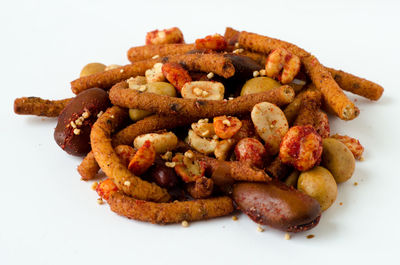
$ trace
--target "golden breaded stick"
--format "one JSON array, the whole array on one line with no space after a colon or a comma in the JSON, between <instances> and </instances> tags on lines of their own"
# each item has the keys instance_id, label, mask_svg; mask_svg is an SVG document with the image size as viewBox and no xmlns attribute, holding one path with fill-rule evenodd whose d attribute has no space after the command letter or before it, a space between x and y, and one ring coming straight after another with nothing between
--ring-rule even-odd
<instances>
[{"instance_id":1,"label":"golden breaded stick","mask_svg":"<svg viewBox=\"0 0 400 265\"><path fill-rule=\"evenodd\" d=\"M224 35L225 41L226 41L228 45L235 45L238 41L240 33L240 32L232 28L228 27L227 26Z\"/></svg>"},{"instance_id":2,"label":"golden breaded stick","mask_svg":"<svg viewBox=\"0 0 400 265\"><path fill-rule=\"evenodd\" d=\"M214 183L212 179L211 179L204 176L198 178L193 182L187 183L186 185L186 189L189 194L195 199L203 199L211 196L214 187Z\"/></svg>"},{"instance_id":3,"label":"golden breaded stick","mask_svg":"<svg viewBox=\"0 0 400 265\"><path fill-rule=\"evenodd\" d=\"M284 110L284 113L289 124L290 125L294 122L299 112L303 98L305 92L310 91L318 91L314 85L314 84L311 83L307 85L307 86L304 90L297 94L293 101L288 105L286 107Z\"/></svg>"},{"instance_id":4,"label":"golden breaded stick","mask_svg":"<svg viewBox=\"0 0 400 265\"><path fill-rule=\"evenodd\" d=\"M134 47L130 48L127 53L128 60L133 63L139 61L151 58L157 55L161 57L173 55L179 55L184 54L191 50L195 49L194 44L160 44L158 45L149 45Z\"/></svg>"},{"instance_id":5,"label":"golden breaded stick","mask_svg":"<svg viewBox=\"0 0 400 265\"><path fill-rule=\"evenodd\" d=\"M119 192L116 192L111 194L107 202L110 206L111 210L120 215L136 220L159 224L178 223L184 221L195 221L209 219L227 215L231 213L234 209L232 201L229 197L221 197L188 201L176 201L169 203L157 203L134 199Z\"/></svg>"},{"instance_id":6,"label":"golden breaded stick","mask_svg":"<svg viewBox=\"0 0 400 265\"><path fill-rule=\"evenodd\" d=\"M23 97L15 99L14 104L14 113L22 115L32 115L50 117L58 117L61 112L65 107L73 98L69 98L60 100L48 100L42 99L38 97Z\"/></svg>"},{"instance_id":7,"label":"golden breaded stick","mask_svg":"<svg viewBox=\"0 0 400 265\"><path fill-rule=\"evenodd\" d=\"M109 89L115 84L126 79L140 75L144 75L146 70L152 68L155 63L162 62L164 63L169 62L181 63L187 70L192 71L212 72L227 79L235 74L235 69L230 59L225 57L221 54L209 54L197 53L195 54L174 55L166 57L153 59L149 59L137 62L107 71L79 78L71 82L71 88L73 93L77 94L84 90L94 87L98 87L104 89Z\"/></svg>"},{"instance_id":8,"label":"golden breaded stick","mask_svg":"<svg viewBox=\"0 0 400 265\"><path fill-rule=\"evenodd\" d=\"M95 160L93 152L91 150L86 156L78 167L77 169L80 175L82 180L87 181L95 178L100 168L96 160Z\"/></svg>"},{"instance_id":9,"label":"golden breaded stick","mask_svg":"<svg viewBox=\"0 0 400 265\"><path fill-rule=\"evenodd\" d=\"M344 120L351 120L358 116L359 112L358 108L350 101L325 67L324 68L316 58L304 50L290 43L252 33L245 32L241 32L239 38L239 44L244 47L258 52L267 53L279 47L284 48L296 55L299 56L304 65L306 70L314 84L323 93L325 104L339 117Z\"/></svg>"},{"instance_id":10,"label":"golden breaded stick","mask_svg":"<svg viewBox=\"0 0 400 265\"><path fill-rule=\"evenodd\" d=\"M113 146L122 145L122 144L131 145L136 137L140 135L165 129L166 130L182 126L188 125L197 120L196 119L184 117L154 115L147 117L128 126L120 131L114 135L112 140Z\"/></svg>"},{"instance_id":11,"label":"golden breaded stick","mask_svg":"<svg viewBox=\"0 0 400 265\"><path fill-rule=\"evenodd\" d=\"M350 120L356 118L359 114L359 109L355 106L353 102L349 100L342 90L332 77L328 70L320 64L318 60L313 56L302 57L302 61L305 67L306 71L309 75L314 84L322 93L324 97L324 101L327 106L340 118L344 120Z\"/></svg>"},{"instance_id":12,"label":"golden breaded stick","mask_svg":"<svg viewBox=\"0 0 400 265\"><path fill-rule=\"evenodd\" d=\"M211 100L189 99L171 97L163 95L159 95L152 93L144 93L131 89L126 89L129 85L125 82L121 82L112 87L109 94L111 102L115 105L127 108L132 108L146 110L155 113L159 113L163 115L177 115L189 118L196 118L213 117L221 115L236 115L249 113L255 104L266 101L280 106L288 104L294 99L294 90L289 86L282 86L265 92L237 97L232 100Z\"/></svg>"},{"instance_id":13,"label":"golden breaded stick","mask_svg":"<svg viewBox=\"0 0 400 265\"><path fill-rule=\"evenodd\" d=\"M315 128L318 112L319 112L321 104L321 98L322 96L320 91L316 90L307 90L303 95L301 105L296 119L293 124L293 125L298 126L310 125L314 127Z\"/></svg>"},{"instance_id":14,"label":"golden breaded stick","mask_svg":"<svg viewBox=\"0 0 400 265\"><path fill-rule=\"evenodd\" d=\"M113 149L111 142L111 135L124 121L128 116L127 111L114 105L106 111L93 125L90 137L92 149L95 158L100 167L108 177L112 179L119 189L125 193L138 199L155 201L160 202L164 202L169 201L170 197L167 191L153 183L142 180L127 169Z\"/></svg>"},{"instance_id":15,"label":"golden breaded stick","mask_svg":"<svg viewBox=\"0 0 400 265\"><path fill-rule=\"evenodd\" d=\"M337 70L332 68L327 68L330 73L335 80L341 88L352 93L365 97L372 100L378 100L383 93L384 89L379 85L373 82L353 75L345 72L341 70Z\"/></svg>"},{"instance_id":16,"label":"golden breaded stick","mask_svg":"<svg viewBox=\"0 0 400 265\"><path fill-rule=\"evenodd\" d=\"M273 177L276 179L281 180L285 179L289 174L292 168L289 166L283 163L282 162L279 157L278 155L266 168L265 170Z\"/></svg>"},{"instance_id":17,"label":"golden breaded stick","mask_svg":"<svg viewBox=\"0 0 400 265\"><path fill-rule=\"evenodd\" d=\"M228 161L218 160L214 158L203 155L195 152L196 159L203 161L210 169L213 173L217 171L221 173L223 172L224 177L236 181L262 182L267 182L271 180L270 176L264 171L260 169L252 167L247 163L238 161Z\"/></svg>"}]
</instances>

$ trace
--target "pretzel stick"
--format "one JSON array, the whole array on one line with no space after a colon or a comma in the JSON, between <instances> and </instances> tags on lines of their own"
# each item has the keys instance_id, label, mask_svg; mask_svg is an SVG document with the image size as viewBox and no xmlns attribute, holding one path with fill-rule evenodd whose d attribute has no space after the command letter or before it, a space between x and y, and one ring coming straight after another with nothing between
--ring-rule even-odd
<instances>
[{"instance_id":1,"label":"pretzel stick","mask_svg":"<svg viewBox=\"0 0 400 265\"><path fill-rule=\"evenodd\" d=\"M345 72L341 70L337 70L332 68L327 68L330 73L335 80L341 88L352 93L365 97L372 100L378 100L383 93L384 89L379 85L375 83L370 81L353 75Z\"/></svg>"},{"instance_id":2,"label":"pretzel stick","mask_svg":"<svg viewBox=\"0 0 400 265\"><path fill-rule=\"evenodd\" d=\"M173 55L179 55L184 54L191 50L195 49L194 44L160 44L158 45L148 45L130 48L127 53L128 60L133 63L142 60L148 59L158 55L160 57L168 56Z\"/></svg>"},{"instance_id":3,"label":"pretzel stick","mask_svg":"<svg viewBox=\"0 0 400 265\"><path fill-rule=\"evenodd\" d=\"M96 160L92 151L90 151L86 156L78 167L77 169L80 175L82 180L87 181L95 178L100 168Z\"/></svg>"},{"instance_id":4,"label":"pretzel stick","mask_svg":"<svg viewBox=\"0 0 400 265\"><path fill-rule=\"evenodd\" d=\"M38 97L24 97L15 99L14 104L14 113L22 115L32 115L50 117L57 117L65 107L73 98L69 98L60 100L48 100L42 99Z\"/></svg>"},{"instance_id":5,"label":"pretzel stick","mask_svg":"<svg viewBox=\"0 0 400 265\"><path fill-rule=\"evenodd\" d=\"M190 118L196 118L213 117L221 115L237 115L249 113L255 104L266 101L281 106L290 103L294 97L294 90L289 86L282 86L265 92L238 97L231 100L206 100L192 99L176 98L163 95L159 95L152 93L144 93L131 89L126 89L129 85L125 82L121 82L112 87L109 94L111 102L115 105L127 108L132 108L146 110L155 113L159 113L165 115L178 115Z\"/></svg>"},{"instance_id":6,"label":"pretzel stick","mask_svg":"<svg viewBox=\"0 0 400 265\"><path fill-rule=\"evenodd\" d=\"M106 111L93 125L90 138L93 152L96 160L100 167L108 177L112 179L119 189L125 193L138 199L155 201L160 202L164 202L169 201L170 197L166 190L153 183L150 183L142 180L129 171L116 154L111 143L111 135L114 130L123 123L127 116L127 112L117 106L113 106Z\"/></svg>"},{"instance_id":7,"label":"pretzel stick","mask_svg":"<svg viewBox=\"0 0 400 265\"><path fill-rule=\"evenodd\" d=\"M332 77L326 68L322 66L316 58L302 49L290 43L252 33L245 32L241 32L239 38L239 43L244 47L259 52L268 53L273 50L280 47L284 48L296 55L299 56L305 67L305 68L315 85L323 94L325 102L328 106L337 116L344 120L351 120L358 116L359 112L358 108L347 97L339 86Z\"/></svg>"},{"instance_id":8,"label":"pretzel stick","mask_svg":"<svg viewBox=\"0 0 400 265\"><path fill-rule=\"evenodd\" d=\"M232 200L228 197L221 197L206 199L202 199L190 201L176 201L169 203L158 203L139 200L134 199L119 192L116 192L111 194L110 198L108 200L111 210L120 215L136 220L159 224L178 223L184 221L195 221L213 218L227 215L234 210Z\"/></svg>"},{"instance_id":9,"label":"pretzel stick","mask_svg":"<svg viewBox=\"0 0 400 265\"><path fill-rule=\"evenodd\" d=\"M79 78L71 82L71 88L73 93L77 94L87 89L94 87L98 87L104 89L109 89L115 84L126 79L140 75L144 75L146 70L152 68L155 63L162 62L164 63L171 62L179 63L189 70L208 72L212 72L225 78L228 78L234 75L235 69L233 65L229 59L224 57L222 54L202 54L199 53L195 54L176 55L154 59L149 59L120 67L107 71Z\"/></svg>"}]
</instances>

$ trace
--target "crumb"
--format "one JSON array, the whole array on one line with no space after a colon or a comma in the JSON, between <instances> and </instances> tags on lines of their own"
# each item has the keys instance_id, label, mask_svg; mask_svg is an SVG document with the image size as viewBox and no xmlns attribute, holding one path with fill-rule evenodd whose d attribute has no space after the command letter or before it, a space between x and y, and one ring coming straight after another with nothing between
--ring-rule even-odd
<instances>
[{"instance_id":1,"label":"crumb","mask_svg":"<svg viewBox=\"0 0 400 265\"><path fill-rule=\"evenodd\" d=\"M164 164L168 167L173 168L176 166L176 163L174 162L167 162Z\"/></svg>"},{"instance_id":2,"label":"crumb","mask_svg":"<svg viewBox=\"0 0 400 265\"><path fill-rule=\"evenodd\" d=\"M257 231L259 232L263 232L266 230L260 226L257 226Z\"/></svg>"},{"instance_id":3,"label":"crumb","mask_svg":"<svg viewBox=\"0 0 400 265\"><path fill-rule=\"evenodd\" d=\"M188 227L189 225L189 223L185 220L183 221L182 221L181 225L184 227Z\"/></svg>"},{"instance_id":4,"label":"crumb","mask_svg":"<svg viewBox=\"0 0 400 265\"><path fill-rule=\"evenodd\" d=\"M130 181L126 181L125 180L124 185L129 187L131 185Z\"/></svg>"},{"instance_id":5,"label":"crumb","mask_svg":"<svg viewBox=\"0 0 400 265\"><path fill-rule=\"evenodd\" d=\"M97 201L98 204L100 205L104 204L104 202L102 198L98 198Z\"/></svg>"},{"instance_id":6,"label":"crumb","mask_svg":"<svg viewBox=\"0 0 400 265\"><path fill-rule=\"evenodd\" d=\"M354 184L352 185L357 186L358 184L358 182L354 182Z\"/></svg>"},{"instance_id":7,"label":"crumb","mask_svg":"<svg viewBox=\"0 0 400 265\"><path fill-rule=\"evenodd\" d=\"M284 237L285 240L290 240L291 238L290 234L288 233L286 233Z\"/></svg>"},{"instance_id":8,"label":"crumb","mask_svg":"<svg viewBox=\"0 0 400 265\"><path fill-rule=\"evenodd\" d=\"M160 57L158 54L156 56L155 54L152 58L152 59L156 59Z\"/></svg>"},{"instance_id":9,"label":"crumb","mask_svg":"<svg viewBox=\"0 0 400 265\"><path fill-rule=\"evenodd\" d=\"M214 73L212 72L211 72L207 74L207 78L210 79L212 79L214 77Z\"/></svg>"},{"instance_id":10,"label":"crumb","mask_svg":"<svg viewBox=\"0 0 400 265\"><path fill-rule=\"evenodd\" d=\"M94 182L91 187L93 189L91 190L96 190L97 186L98 186L98 182Z\"/></svg>"},{"instance_id":11,"label":"crumb","mask_svg":"<svg viewBox=\"0 0 400 265\"><path fill-rule=\"evenodd\" d=\"M315 237L313 234L308 235L306 237L307 239L311 239Z\"/></svg>"},{"instance_id":12,"label":"crumb","mask_svg":"<svg viewBox=\"0 0 400 265\"><path fill-rule=\"evenodd\" d=\"M253 77L256 77L260 75L260 72L258 71L254 71L253 73Z\"/></svg>"},{"instance_id":13,"label":"crumb","mask_svg":"<svg viewBox=\"0 0 400 265\"><path fill-rule=\"evenodd\" d=\"M266 74L266 70L264 69L260 70L259 72L261 76L265 76Z\"/></svg>"},{"instance_id":14,"label":"crumb","mask_svg":"<svg viewBox=\"0 0 400 265\"><path fill-rule=\"evenodd\" d=\"M234 215L233 217L232 215L232 220L235 221L239 220L238 219L238 217Z\"/></svg>"},{"instance_id":15,"label":"crumb","mask_svg":"<svg viewBox=\"0 0 400 265\"><path fill-rule=\"evenodd\" d=\"M343 202L340 202L339 205L342 206L343 204Z\"/></svg>"}]
</instances>

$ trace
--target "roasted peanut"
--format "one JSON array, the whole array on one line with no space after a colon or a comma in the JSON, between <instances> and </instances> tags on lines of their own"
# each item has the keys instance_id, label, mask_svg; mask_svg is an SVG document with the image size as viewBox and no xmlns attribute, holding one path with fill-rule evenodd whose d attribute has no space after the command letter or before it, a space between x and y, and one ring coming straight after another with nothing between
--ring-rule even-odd
<instances>
[{"instance_id":1,"label":"roasted peanut","mask_svg":"<svg viewBox=\"0 0 400 265\"><path fill-rule=\"evenodd\" d=\"M161 63L157 63L155 64L154 64L153 68L149 69L145 71L145 75L147 83L156 82L160 82L165 80L164 74L162 72L162 68L163 64Z\"/></svg>"},{"instance_id":2,"label":"roasted peanut","mask_svg":"<svg viewBox=\"0 0 400 265\"><path fill-rule=\"evenodd\" d=\"M186 137L186 142L194 149L199 152L205 154L209 154L214 153L216 147L218 143L218 140L212 139L203 138L197 135L193 130L189 130L188 135L187 139Z\"/></svg>"},{"instance_id":3,"label":"roasted peanut","mask_svg":"<svg viewBox=\"0 0 400 265\"><path fill-rule=\"evenodd\" d=\"M176 63L164 63L162 67L162 72L167 80L180 92L185 83L191 82L192 80L187 70L184 69L180 64Z\"/></svg>"},{"instance_id":4,"label":"roasted peanut","mask_svg":"<svg viewBox=\"0 0 400 265\"><path fill-rule=\"evenodd\" d=\"M262 102L254 106L251 112L251 118L254 124L256 130L259 136L264 140L268 153L272 155L276 154L279 150L279 146L283 137L288 130L288 123L284 114L280 108L273 104L266 102Z\"/></svg>"},{"instance_id":5,"label":"roasted peanut","mask_svg":"<svg viewBox=\"0 0 400 265\"><path fill-rule=\"evenodd\" d=\"M100 63L90 63L86 65L82 68L82 69L80 73L80 77L88 76L93 74L105 71L106 66L104 64Z\"/></svg>"},{"instance_id":6,"label":"roasted peanut","mask_svg":"<svg viewBox=\"0 0 400 265\"><path fill-rule=\"evenodd\" d=\"M213 34L215 35L209 35L204 38L200 39L196 39L195 44L195 48L199 50L210 50L221 51L227 48L227 44L224 38L224 37L218 34Z\"/></svg>"},{"instance_id":7,"label":"roasted peanut","mask_svg":"<svg viewBox=\"0 0 400 265\"><path fill-rule=\"evenodd\" d=\"M264 160L267 154L266 150L262 143L256 139L252 138L245 138L240 140L237 144L235 148L235 155L237 160L249 162L250 164L259 168L263 168Z\"/></svg>"},{"instance_id":8,"label":"roasted peanut","mask_svg":"<svg viewBox=\"0 0 400 265\"><path fill-rule=\"evenodd\" d=\"M214 129L215 133L219 138L223 139L227 139L233 137L240 129L242 125L241 121L238 118L224 115L225 116L214 117L213 122Z\"/></svg>"},{"instance_id":9,"label":"roasted peanut","mask_svg":"<svg viewBox=\"0 0 400 265\"><path fill-rule=\"evenodd\" d=\"M298 190L302 191L308 195L315 199L320 203L321 209L323 212L327 209L333 204L336 199L337 195L337 185L331 173L326 169L322 167L318 166L308 171L302 172L299 177L297 185Z\"/></svg>"},{"instance_id":10,"label":"roasted peanut","mask_svg":"<svg viewBox=\"0 0 400 265\"><path fill-rule=\"evenodd\" d=\"M180 43L184 43L184 40L183 35L179 28L175 27L173 27L173 28L161 30L155 30L147 33L146 38L146 45L157 44L165 44Z\"/></svg>"},{"instance_id":11,"label":"roasted peanut","mask_svg":"<svg viewBox=\"0 0 400 265\"><path fill-rule=\"evenodd\" d=\"M210 100L222 100L224 96L224 93L225 89L223 84L218 82L204 81L192 81L194 82L189 82L184 85L181 90L182 97L185 98L190 98Z\"/></svg>"},{"instance_id":12,"label":"roasted peanut","mask_svg":"<svg viewBox=\"0 0 400 265\"><path fill-rule=\"evenodd\" d=\"M282 84L287 84L293 81L293 80L300 70L301 64L299 57L290 53L290 52L283 48L277 48L269 54L267 59L265 68L266 72L266 75L272 78L276 78L281 81Z\"/></svg>"},{"instance_id":13,"label":"roasted peanut","mask_svg":"<svg viewBox=\"0 0 400 265\"><path fill-rule=\"evenodd\" d=\"M132 159L129 163L128 168L131 171L136 175L141 175L147 171L153 163L155 159L156 155L156 151L155 148L152 143L148 140L137 150L137 151L133 158Z\"/></svg>"},{"instance_id":14,"label":"roasted peanut","mask_svg":"<svg viewBox=\"0 0 400 265\"><path fill-rule=\"evenodd\" d=\"M141 135L135 138L134 143L134 147L138 149L143 146L144 143L148 140L151 142L154 147L156 151L156 153L163 154L168 151L169 151L173 150L176 146L178 142L178 139L174 133L170 132L166 132L164 133L152 133Z\"/></svg>"},{"instance_id":15,"label":"roasted peanut","mask_svg":"<svg viewBox=\"0 0 400 265\"><path fill-rule=\"evenodd\" d=\"M281 85L280 83L273 79L268 77L256 77L248 80L243 86L240 94L241 96L251 94L264 92L277 87L280 87Z\"/></svg>"},{"instance_id":16,"label":"roasted peanut","mask_svg":"<svg viewBox=\"0 0 400 265\"><path fill-rule=\"evenodd\" d=\"M280 148L279 157L283 163L293 165L298 171L305 171L310 169L319 163L321 157L322 151L322 138L315 130L310 124L305 126L295 126L291 127L283 139Z\"/></svg>"},{"instance_id":17,"label":"roasted peanut","mask_svg":"<svg viewBox=\"0 0 400 265\"><path fill-rule=\"evenodd\" d=\"M236 142L232 139L227 139L219 142L218 143L214 151L214 153L215 157L219 160L226 160L231 150L235 143Z\"/></svg>"},{"instance_id":18,"label":"roasted peanut","mask_svg":"<svg viewBox=\"0 0 400 265\"><path fill-rule=\"evenodd\" d=\"M354 172L355 166L355 161L354 157L352 153L347 146L338 140L333 138L327 138L323 140L322 165L328 169L331 172L337 183L341 183L346 181L351 178Z\"/></svg>"},{"instance_id":19,"label":"roasted peanut","mask_svg":"<svg viewBox=\"0 0 400 265\"><path fill-rule=\"evenodd\" d=\"M354 157L354 158L360 160L362 157L362 153L363 155L364 148L358 140L354 138L344 135L335 134L330 137L338 140L347 146L352 153Z\"/></svg>"}]
</instances>

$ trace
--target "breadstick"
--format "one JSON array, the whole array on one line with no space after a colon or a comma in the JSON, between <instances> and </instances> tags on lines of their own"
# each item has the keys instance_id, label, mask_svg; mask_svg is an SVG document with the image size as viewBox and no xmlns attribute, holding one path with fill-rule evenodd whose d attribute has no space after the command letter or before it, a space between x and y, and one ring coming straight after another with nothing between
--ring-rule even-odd
<instances>
[{"instance_id":1,"label":"breadstick","mask_svg":"<svg viewBox=\"0 0 400 265\"><path fill-rule=\"evenodd\" d=\"M152 183L142 180L129 171L124 165L114 150L111 143L111 133L119 127L127 117L127 111L115 106L113 106L106 111L93 125L90 139L93 153L96 160L100 167L108 177L112 179L119 189L125 193L138 199L155 201L160 202L164 202L169 201L170 197L166 190Z\"/></svg>"},{"instance_id":2,"label":"breadstick","mask_svg":"<svg viewBox=\"0 0 400 265\"><path fill-rule=\"evenodd\" d=\"M262 182L267 182L271 180L270 176L264 171L250 166L248 163L237 161L227 161L219 160L200 154L196 152L195 155L196 159L203 161L211 171L213 173L217 171L224 175L223 177L226 178L237 181Z\"/></svg>"},{"instance_id":3,"label":"breadstick","mask_svg":"<svg viewBox=\"0 0 400 265\"><path fill-rule=\"evenodd\" d=\"M325 102L328 106L339 117L344 120L351 120L358 116L359 112L358 108L347 97L339 86L332 77L326 68L322 66L316 58L309 53L298 47L290 43L252 33L245 32L241 32L239 38L239 44L246 48L257 51L257 52L268 53L273 50L280 47L286 49L295 55L299 56L304 65L307 72L315 85L323 94Z\"/></svg>"},{"instance_id":4,"label":"breadstick","mask_svg":"<svg viewBox=\"0 0 400 265\"><path fill-rule=\"evenodd\" d=\"M78 167L77 169L80 175L82 180L87 181L95 178L100 168L96 160L95 160L93 152L91 150L86 156Z\"/></svg>"},{"instance_id":5,"label":"breadstick","mask_svg":"<svg viewBox=\"0 0 400 265\"><path fill-rule=\"evenodd\" d=\"M230 115L232 116L249 113L255 104L266 101L281 106L290 103L294 97L294 90L289 86L282 86L265 92L238 97L231 100L206 100L192 99L176 98L163 95L159 95L152 93L144 93L131 89L126 89L129 85L125 82L121 82L113 86L110 92L110 99L114 105L116 105L127 108L132 108L146 110L155 113L159 113L165 115L178 115L190 118L198 118L213 117L221 115Z\"/></svg>"},{"instance_id":6,"label":"breadstick","mask_svg":"<svg viewBox=\"0 0 400 265\"><path fill-rule=\"evenodd\" d=\"M240 33L240 32L232 28L228 27L226 27L224 35L225 41L226 41L228 45L235 45L238 41Z\"/></svg>"},{"instance_id":7,"label":"breadstick","mask_svg":"<svg viewBox=\"0 0 400 265\"><path fill-rule=\"evenodd\" d=\"M188 183L186 184L186 188L188 192L193 198L198 199L203 199L208 197L211 196L213 190L214 184L213 180L204 176L203 177L197 178L194 182Z\"/></svg>"},{"instance_id":8,"label":"breadstick","mask_svg":"<svg viewBox=\"0 0 400 265\"><path fill-rule=\"evenodd\" d=\"M110 206L111 210L120 215L136 220L159 224L178 223L184 221L195 221L208 219L227 215L231 213L234 209L232 201L229 197L221 197L188 201L176 201L169 203L157 203L134 199L119 192L112 193L107 202Z\"/></svg>"},{"instance_id":9,"label":"breadstick","mask_svg":"<svg viewBox=\"0 0 400 265\"><path fill-rule=\"evenodd\" d=\"M337 70L332 68L327 68L330 73L335 80L341 88L352 93L365 97L372 100L378 100L381 96L384 90L381 86L375 83L370 81L353 75L345 72L341 70Z\"/></svg>"},{"instance_id":10,"label":"breadstick","mask_svg":"<svg viewBox=\"0 0 400 265\"><path fill-rule=\"evenodd\" d=\"M71 82L71 88L73 93L77 94L84 90L94 87L98 87L104 89L109 89L115 84L126 79L140 75L144 75L146 70L152 68L155 63L162 62L172 62L179 63L184 66L187 70L194 71L212 72L227 79L235 74L235 69L229 58L224 57L222 54L209 54L198 53L194 54L175 55L161 58L144 60L103 72L94 74L89 76L82 77Z\"/></svg>"},{"instance_id":11,"label":"breadstick","mask_svg":"<svg viewBox=\"0 0 400 265\"><path fill-rule=\"evenodd\" d=\"M22 115L32 115L50 117L57 117L65 107L73 98L69 98L60 100L48 100L42 99L38 97L24 97L15 99L14 104L14 113Z\"/></svg>"},{"instance_id":12,"label":"breadstick","mask_svg":"<svg viewBox=\"0 0 400 265\"><path fill-rule=\"evenodd\" d=\"M158 45L148 45L130 48L127 53L128 60L133 63L138 61L147 59L152 58L155 56L161 57L173 55L179 55L184 54L191 50L195 49L194 44L160 44Z\"/></svg>"},{"instance_id":13,"label":"breadstick","mask_svg":"<svg viewBox=\"0 0 400 265\"><path fill-rule=\"evenodd\" d=\"M301 105L296 119L293 124L294 125L300 126L307 125L307 124L312 125L315 129L315 121L317 120L317 116L320 108L321 102L321 94L322 93L317 90L311 91L313 90L307 90L303 95Z\"/></svg>"},{"instance_id":14,"label":"breadstick","mask_svg":"<svg viewBox=\"0 0 400 265\"><path fill-rule=\"evenodd\" d=\"M302 57L302 61L305 67L305 68L314 84L322 93L324 97L324 101L327 106L340 118L344 120L350 120L356 118L359 114L359 109L355 106L353 102L349 100L342 90L332 77L326 68L321 65L317 59L313 56Z\"/></svg>"},{"instance_id":15,"label":"breadstick","mask_svg":"<svg viewBox=\"0 0 400 265\"><path fill-rule=\"evenodd\" d=\"M283 163L282 162L279 157L278 155L271 163L271 164L267 166L265 170L274 178L280 180L282 180L286 178L289 174L292 168L289 166Z\"/></svg>"}]
</instances>

